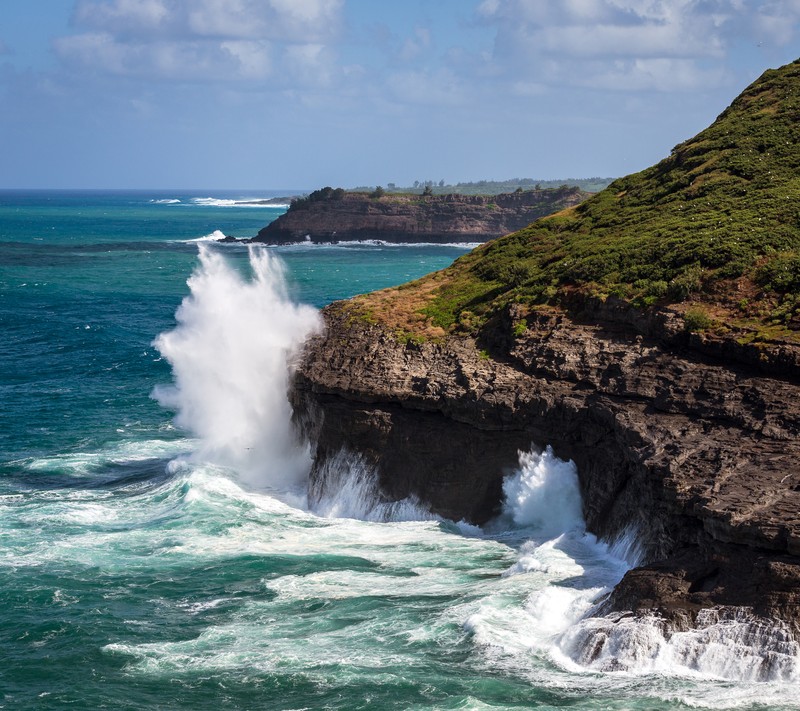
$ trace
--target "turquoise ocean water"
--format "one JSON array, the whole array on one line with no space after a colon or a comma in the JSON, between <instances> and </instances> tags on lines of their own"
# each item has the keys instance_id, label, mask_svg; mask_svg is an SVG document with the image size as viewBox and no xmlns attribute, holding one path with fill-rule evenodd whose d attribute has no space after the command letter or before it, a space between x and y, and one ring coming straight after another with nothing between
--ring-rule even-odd
<instances>
[{"instance_id":1,"label":"turquoise ocean water","mask_svg":"<svg viewBox=\"0 0 800 711\"><path fill-rule=\"evenodd\" d=\"M583 531L574 467L545 451L522 454L519 471L509 477L504 515L484 529L434 519L412 500L388 508L374 499L368 471L342 453L339 490L310 509L304 496L308 449L293 439L284 394L291 353L318 324L315 309L336 299L406 281L450 264L467 246L304 245L270 248L214 244L208 235L251 236L285 209L247 203L270 194L115 192L1 192L0 211L0 708L29 709L550 709L787 708L800 706L796 649L789 647L766 680L754 642L720 629L668 642L649 626L632 631L615 652L615 664L581 661L578 645L581 618L636 557L622 543L612 548Z\"/></svg>"}]
</instances>

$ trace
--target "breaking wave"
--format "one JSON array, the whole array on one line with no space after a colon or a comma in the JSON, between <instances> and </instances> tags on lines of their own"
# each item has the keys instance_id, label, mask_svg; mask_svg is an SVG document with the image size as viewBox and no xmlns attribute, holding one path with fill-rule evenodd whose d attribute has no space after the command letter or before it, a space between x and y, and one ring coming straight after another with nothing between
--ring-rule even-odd
<instances>
[{"instance_id":1,"label":"breaking wave","mask_svg":"<svg viewBox=\"0 0 800 711\"><path fill-rule=\"evenodd\" d=\"M289 207L289 203L273 203L271 198L252 198L232 199L208 197L197 197L191 199L191 204L199 206L214 207L262 208L285 209Z\"/></svg>"},{"instance_id":2,"label":"breaking wave","mask_svg":"<svg viewBox=\"0 0 800 711\"><path fill-rule=\"evenodd\" d=\"M309 490L309 506L316 514L328 518L349 518L377 522L402 521L439 520L413 496L399 501L389 501L381 494L376 471L366 463L362 457L342 449L323 463Z\"/></svg>"},{"instance_id":3,"label":"breaking wave","mask_svg":"<svg viewBox=\"0 0 800 711\"><path fill-rule=\"evenodd\" d=\"M549 447L542 451L521 452L519 470L504 482L505 501L502 516L487 529L498 531L511 524L527 538L518 547L517 560L502 574L505 578L530 581L521 608L487 605L466 619L465 626L478 644L506 657L541 653L566 670L625 674L629 676L656 675L742 682L800 682L800 647L788 626L760 618L743 611L703 610L694 622L681 629L656 616L639 617L629 613L599 614L600 604L628 570L643 560L636 530L627 530L613 542L601 541L585 531L576 465L557 458Z\"/></svg>"},{"instance_id":4,"label":"breaking wave","mask_svg":"<svg viewBox=\"0 0 800 711\"><path fill-rule=\"evenodd\" d=\"M284 271L279 258L253 245L248 249L252 278L243 278L222 256L203 243L198 244L200 264L188 281L190 292L176 312L177 327L158 336L153 344L172 366L174 385L157 387L152 394L162 405L176 411L175 423L200 439L193 459L232 468L250 483L279 489L291 488L304 480L310 466L309 447L299 442L291 423L291 408L286 395L292 358L303 341L321 326L317 311L311 307L292 303L287 295Z\"/></svg>"},{"instance_id":5,"label":"breaking wave","mask_svg":"<svg viewBox=\"0 0 800 711\"><path fill-rule=\"evenodd\" d=\"M366 240L351 240L320 242L315 242L310 239L280 245L281 250L296 250L313 249L317 250L350 248L354 249L368 247L397 248L445 247L470 250L480 246L483 242L392 242L378 239Z\"/></svg>"}]
</instances>

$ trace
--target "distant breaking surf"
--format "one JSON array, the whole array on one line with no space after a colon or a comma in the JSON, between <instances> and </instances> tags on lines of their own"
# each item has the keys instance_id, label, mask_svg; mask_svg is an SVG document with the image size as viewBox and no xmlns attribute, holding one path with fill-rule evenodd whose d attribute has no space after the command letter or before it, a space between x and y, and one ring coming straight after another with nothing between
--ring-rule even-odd
<instances>
[{"instance_id":1,"label":"distant breaking surf","mask_svg":"<svg viewBox=\"0 0 800 711\"><path fill-rule=\"evenodd\" d=\"M217 207L233 207L256 208L276 208L285 209L289 207L289 203L279 202L273 202L274 198L257 198L235 199L229 199L209 197L197 197L191 199L191 203L198 206Z\"/></svg>"}]
</instances>

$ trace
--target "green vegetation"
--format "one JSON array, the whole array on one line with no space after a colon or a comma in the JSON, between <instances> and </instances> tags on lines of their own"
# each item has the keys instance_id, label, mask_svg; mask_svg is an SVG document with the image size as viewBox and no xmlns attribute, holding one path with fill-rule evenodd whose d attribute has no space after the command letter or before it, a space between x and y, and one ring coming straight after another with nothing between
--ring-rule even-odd
<instances>
[{"instance_id":1,"label":"green vegetation","mask_svg":"<svg viewBox=\"0 0 800 711\"><path fill-rule=\"evenodd\" d=\"M514 336L518 338L525 334L527 330L527 324L523 321L519 321L514 327L513 332Z\"/></svg>"},{"instance_id":2,"label":"green vegetation","mask_svg":"<svg viewBox=\"0 0 800 711\"><path fill-rule=\"evenodd\" d=\"M289 209L294 211L297 210L307 209L311 203L329 200L340 200L344 198L346 191L341 188L334 188L327 186L314 191L303 197L293 199Z\"/></svg>"},{"instance_id":3,"label":"green vegetation","mask_svg":"<svg viewBox=\"0 0 800 711\"><path fill-rule=\"evenodd\" d=\"M700 332L708 329L713 325L713 321L706 312L699 308L695 307L687 310L684 315L684 326L686 331L691 332Z\"/></svg>"},{"instance_id":4,"label":"green vegetation","mask_svg":"<svg viewBox=\"0 0 800 711\"><path fill-rule=\"evenodd\" d=\"M476 328L492 311L511 301L529 304L557 303L569 292L625 298L640 307L686 301L711 304L743 318L800 330L800 65L800 61L765 73L733 102L709 128L674 149L669 157L649 169L614 181L609 187L578 206L541 219L521 231L486 244L458 260L445 274L446 278L420 310L444 330ZM713 327L695 314L688 321L692 331Z\"/></svg>"},{"instance_id":5,"label":"green vegetation","mask_svg":"<svg viewBox=\"0 0 800 711\"><path fill-rule=\"evenodd\" d=\"M614 179L610 178L593 177L591 178L571 178L564 180L539 180L528 178L515 178L501 181L485 180L447 184L442 180L436 182L432 180L416 181L410 186L400 187L393 183L389 183L385 189L387 194L421 194L427 189L427 194L441 195L446 194L479 195L495 195L509 192L560 188L569 187L577 187L588 192L599 192L608 186ZM373 189L368 186L361 186L347 190L350 192L369 192Z\"/></svg>"},{"instance_id":6,"label":"green vegetation","mask_svg":"<svg viewBox=\"0 0 800 711\"><path fill-rule=\"evenodd\" d=\"M420 345L424 343L428 340L424 335L410 332L399 328L395 333L395 339L400 343L404 345Z\"/></svg>"}]
</instances>

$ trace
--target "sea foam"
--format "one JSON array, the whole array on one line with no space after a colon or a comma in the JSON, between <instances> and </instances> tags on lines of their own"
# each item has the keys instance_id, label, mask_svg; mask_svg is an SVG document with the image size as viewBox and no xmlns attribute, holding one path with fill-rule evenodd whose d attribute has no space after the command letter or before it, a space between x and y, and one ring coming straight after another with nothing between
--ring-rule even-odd
<instances>
[{"instance_id":1,"label":"sea foam","mask_svg":"<svg viewBox=\"0 0 800 711\"><path fill-rule=\"evenodd\" d=\"M601 541L585 531L576 465L557 458L549 447L543 451L521 452L519 469L504 482L505 499L502 516L494 525L513 524L532 536L519 547L517 561L504 572L503 578L530 579L530 592L522 608L486 606L466 619L465 626L478 642L513 655L541 652L569 671L613 672L636 676L652 675L752 682L800 680L800 647L788 627L778 622L773 623L740 610L705 610L699 613L694 627L674 631L668 622L654 615L642 617L624 613L597 616L598 604L629 569L643 562L636 529L625 530L612 542Z\"/></svg>"},{"instance_id":2,"label":"sea foam","mask_svg":"<svg viewBox=\"0 0 800 711\"><path fill-rule=\"evenodd\" d=\"M564 461L554 455L552 448L548 446L544 451L519 452L519 470L504 481L503 488L505 499L504 510L517 526L534 528L544 538L552 537L575 530L584 531L585 525L581 509L582 503L576 466L572 461Z\"/></svg>"},{"instance_id":3,"label":"sea foam","mask_svg":"<svg viewBox=\"0 0 800 711\"><path fill-rule=\"evenodd\" d=\"M286 209L290 205L281 203L270 203L266 202L267 198L231 199L208 197L201 198L192 198L191 203L197 206L212 207L262 208L263 209Z\"/></svg>"},{"instance_id":4,"label":"sea foam","mask_svg":"<svg viewBox=\"0 0 800 711\"><path fill-rule=\"evenodd\" d=\"M207 242L216 242L220 240L225 239L226 235L221 230L217 229L211 233L195 239L184 240L182 241L190 243Z\"/></svg>"}]
</instances>

